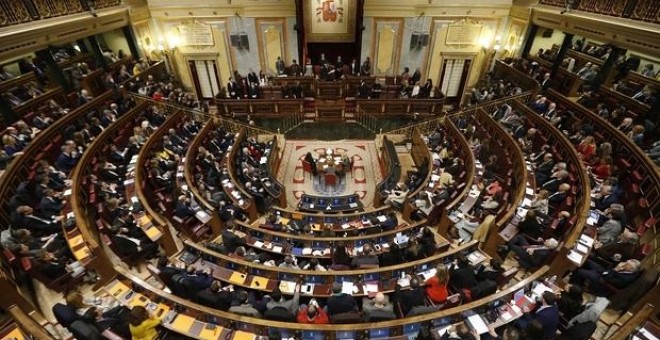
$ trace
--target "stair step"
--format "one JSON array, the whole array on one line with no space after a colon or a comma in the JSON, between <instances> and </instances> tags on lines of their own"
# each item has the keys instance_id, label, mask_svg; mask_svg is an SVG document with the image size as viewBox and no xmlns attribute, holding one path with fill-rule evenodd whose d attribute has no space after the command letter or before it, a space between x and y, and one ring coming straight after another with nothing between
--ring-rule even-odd
<instances>
[{"instance_id":1,"label":"stair step","mask_svg":"<svg viewBox=\"0 0 660 340\"><path fill-rule=\"evenodd\" d=\"M313 123L316 121L313 119L306 119L302 122L305 123Z\"/></svg>"}]
</instances>

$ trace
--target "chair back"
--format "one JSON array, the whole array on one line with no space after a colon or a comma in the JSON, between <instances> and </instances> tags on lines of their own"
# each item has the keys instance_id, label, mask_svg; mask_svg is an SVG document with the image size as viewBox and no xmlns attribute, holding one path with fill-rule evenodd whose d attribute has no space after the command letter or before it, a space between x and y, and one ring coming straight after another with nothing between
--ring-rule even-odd
<instances>
[{"instance_id":1,"label":"chair back","mask_svg":"<svg viewBox=\"0 0 660 340\"><path fill-rule=\"evenodd\" d=\"M336 175L331 173L326 173L324 176L324 178L326 186L329 185L333 186L336 185Z\"/></svg>"}]
</instances>

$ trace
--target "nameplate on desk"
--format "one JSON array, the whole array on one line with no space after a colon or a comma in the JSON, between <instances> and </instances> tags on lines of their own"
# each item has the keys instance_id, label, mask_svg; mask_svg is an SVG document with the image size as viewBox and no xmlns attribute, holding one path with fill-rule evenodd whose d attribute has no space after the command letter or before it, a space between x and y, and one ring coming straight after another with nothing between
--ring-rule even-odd
<instances>
[{"instance_id":1,"label":"nameplate on desk","mask_svg":"<svg viewBox=\"0 0 660 340\"><path fill-rule=\"evenodd\" d=\"M354 203L349 203L349 207L351 208L355 208L358 207L358 203L352 202Z\"/></svg>"}]
</instances>

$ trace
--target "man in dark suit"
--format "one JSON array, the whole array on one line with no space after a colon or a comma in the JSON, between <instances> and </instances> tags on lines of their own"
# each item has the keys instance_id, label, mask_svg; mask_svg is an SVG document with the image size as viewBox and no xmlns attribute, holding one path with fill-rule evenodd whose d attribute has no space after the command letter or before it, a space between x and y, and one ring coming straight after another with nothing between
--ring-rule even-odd
<instances>
[{"instance_id":1,"label":"man in dark suit","mask_svg":"<svg viewBox=\"0 0 660 340\"><path fill-rule=\"evenodd\" d=\"M293 59L290 68L290 72L289 72L291 76L300 76L301 74L301 68L299 64L298 66L296 59Z\"/></svg>"},{"instance_id":2,"label":"man in dark suit","mask_svg":"<svg viewBox=\"0 0 660 340\"><path fill-rule=\"evenodd\" d=\"M544 240L542 244L533 245L526 239L524 235L518 234L509 241L507 249L512 251L517 255L519 259L518 261L521 267L525 269L531 269L543 263L550 255L552 251L558 247L558 241L552 238Z\"/></svg>"},{"instance_id":3,"label":"man in dark suit","mask_svg":"<svg viewBox=\"0 0 660 340\"><path fill-rule=\"evenodd\" d=\"M631 258L636 252L639 246L639 235L625 227L622 232L618 237L618 241L607 245L603 245L599 243L595 243L596 255L606 260L611 260L616 256L619 261L625 261Z\"/></svg>"},{"instance_id":4,"label":"man in dark suit","mask_svg":"<svg viewBox=\"0 0 660 340\"><path fill-rule=\"evenodd\" d=\"M190 199L185 196L186 195L181 195L178 199L175 210L174 215L182 219L185 219L189 217L195 216L195 212L190 206Z\"/></svg>"},{"instance_id":5,"label":"man in dark suit","mask_svg":"<svg viewBox=\"0 0 660 340\"><path fill-rule=\"evenodd\" d=\"M543 162L536 167L535 176L537 183L545 183L550 176L554 165L553 155L550 153L545 153L543 157Z\"/></svg>"},{"instance_id":6,"label":"man in dark suit","mask_svg":"<svg viewBox=\"0 0 660 340\"><path fill-rule=\"evenodd\" d=\"M549 89L551 85L551 80L550 78L551 74L549 73L545 73L543 79L540 83L541 87L543 92L547 91L548 87Z\"/></svg>"},{"instance_id":7,"label":"man in dark suit","mask_svg":"<svg viewBox=\"0 0 660 340\"><path fill-rule=\"evenodd\" d=\"M227 252L231 253L235 252L236 248L240 246L244 246L246 244L244 239L238 236L233 232L235 226L231 223L229 223L226 228L223 229L221 233L222 238L222 242L225 247Z\"/></svg>"},{"instance_id":8,"label":"man in dark suit","mask_svg":"<svg viewBox=\"0 0 660 340\"><path fill-rule=\"evenodd\" d=\"M204 289L199 291L196 295L196 301L201 304L206 306L224 311L228 311L231 306L232 302L232 292L222 290L222 284L216 280L211 283L210 287Z\"/></svg>"},{"instance_id":9,"label":"man in dark suit","mask_svg":"<svg viewBox=\"0 0 660 340\"><path fill-rule=\"evenodd\" d=\"M419 279L416 277L410 278L410 289L408 290L401 291L401 287L398 285L396 286L395 291L393 298L393 302L394 304L398 303L400 307L402 313L401 317L403 317L409 313L412 309L416 307L425 306L426 302L426 295L424 287L420 285Z\"/></svg>"},{"instance_id":10,"label":"man in dark suit","mask_svg":"<svg viewBox=\"0 0 660 340\"><path fill-rule=\"evenodd\" d=\"M558 191L554 193L548 197L548 201L551 206L558 206L563 203L566 198L568 194L568 190L570 190L570 184L566 183L563 183L559 185Z\"/></svg>"},{"instance_id":11,"label":"man in dark suit","mask_svg":"<svg viewBox=\"0 0 660 340\"><path fill-rule=\"evenodd\" d=\"M327 303L327 311L330 316L342 313L352 312L357 310L357 305L355 300L352 295L347 294L342 292L342 284L338 282L334 282L332 288L332 295L328 298Z\"/></svg>"},{"instance_id":12,"label":"man in dark suit","mask_svg":"<svg viewBox=\"0 0 660 340\"><path fill-rule=\"evenodd\" d=\"M349 64L350 70L350 74L352 75L359 76L360 74L360 65L356 58L353 58L350 65Z\"/></svg>"},{"instance_id":13,"label":"man in dark suit","mask_svg":"<svg viewBox=\"0 0 660 340\"><path fill-rule=\"evenodd\" d=\"M65 202L59 196L57 192L49 188L43 191L45 196L41 199L40 206L40 216L46 219L50 219L55 216L59 215L65 204Z\"/></svg>"},{"instance_id":14,"label":"man in dark suit","mask_svg":"<svg viewBox=\"0 0 660 340\"><path fill-rule=\"evenodd\" d=\"M595 201L595 207L597 210L604 211L609 208L611 204L618 203L618 197L612 194L612 189L610 185L602 185L600 192L596 195L599 196Z\"/></svg>"},{"instance_id":15,"label":"man in dark suit","mask_svg":"<svg viewBox=\"0 0 660 340\"><path fill-rule=\"evenodd\" d=\"M278 55L275 65L275 67L278 75L284 75L285 73L285 64L283 60Z\"/></svg>"},{"instance_id":16,"label":"man in dark suit","mask_svg":"<svg viewBox=\"0 0 660 340\"><path fill-rule=\"evenodd\" d=\"M533 321L538 321L542 326L544 335L544 339L554 339L559 323L559 310L556 301L556 296L551 292L547 291L542 294L541 303L537 303L535 311L525 311L525 313L518 323L521 328L526 328L527 325Z\"/></svg>"},{"instance_id":17,"label":"man in dark suit","mask_svg":"<svg viewBox=\"0 0 660 340\"><path fill-rule=\"evenodd\" d=\"M248 74L247 79L248 77L248 82L250 85L253 84L259 84L259 80L258 76L255 72L254 70L250 69L250 71Z\"/></svg>"},{"instance_id":18,"label":"man in dark suit","mask_svg":"<svg viewBox=\"0 0 660 340\"><path fill-rule=\"evenodd\" d=\"M637 260L632 259L617 264L614 268L607 269L592 260L587 260L585 264L579 269L575 271L571 281L584 286L584 282L588 282L590 290L595 296L609 296L611 293L607 287L602 282L607 283L619 289L625 288L638 278L641 272L641 263Z\"/></svg>"},{"instance_id":19,"label":"man in dark suit","mask_svg":"<svg viewBox=\"0 0 660 340\"><path fill-rule=\"evenodd\" d=\"M465 256L460 256L457 260L456 265L457 267L452 266L452 268L450 271L450 275L449 286L458 289L471 289L477 284L474 267L473 267Z\"/></svg>"},{"instance_id":20,"label":"man in dark suit","mask_svg":"<svg viewBox=\"0 0 660 340\"><path fill-rule=\"evenodd\" d=\"M34 236L39 237L61 232L62 228L59 221L55 221L41 218L33 214L33 210L31 207L23 205L16 208L15 214L12 214L12 229L16 230L22 228L28 229Z\"/></svg>"},{"instance_id":21,"label":"man in dark suit","mask_svg":"<svg viewBox=\"0 0 660 340\"><path fill-rule=\"evenodd\" d=\"M227 85L227 92L232 99L236 99L240 97L240 89L238 84L234 79L230 77L228 82Z\"/></svg>"}]
</instances>

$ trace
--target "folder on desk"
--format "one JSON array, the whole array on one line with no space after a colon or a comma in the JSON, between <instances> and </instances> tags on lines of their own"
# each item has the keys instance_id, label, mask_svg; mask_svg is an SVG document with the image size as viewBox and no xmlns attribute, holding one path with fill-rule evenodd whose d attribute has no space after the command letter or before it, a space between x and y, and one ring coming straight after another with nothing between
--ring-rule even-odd
<instances>
[{"instance_id":1,"label":"folder on desk","mask_svg":"<svg viewBox=\"0 0 660 340\"><path fill-rule=\"evenodd\" d=\"M488 327L484 321L480 314L476 314L471 316L467 317L466 322L468 326L478 334L483 334L488 332L489 331Z\"/></svg>"},{"instance_id":2,"label":"folder on desk","mask_svg":"<svg viewBox=\"0 0 660 340\"><path fill-rule=\"evenodd\" d=\"M220 326L211 324L206 324L202 329L198 335L198 338L204 340L217 340L224 330L224 328Z\"/></svg>"},{"instance_id":3,"label":"folder on desk","mask_svg":"<svg viewBox=\"0 0 660 340\"><path fill-rule=\"evenodd\" d=\"M267 289L266 288L268 284L268 278L258 276L254 276L252 279L250 286L250 288L265 289Z\"/></svg>"},{"instance_id":4,"label":"folder on desk","mask_svg":"<svg viewBox=\"0 0 660 340\"><path fill-rule=\"evenodd\" d=\"M232 340L255 340L257 336L252 333L250 333L243 331L238 330L233 333L233 335Z\"/></svg>"},{"instance_id":5,"label":"folder on desk","mask_svg":"<svg viewBox=\"0 0 660 340\"><path fill-rule=\"evenodd\" d=\"M149 239L153 240L159 238L162 234L158 228L154 226L153 226L148 229L147 230L145 233Z\"/></svg>"},{"instance_id":6,"label":"folder on desk","mask_svg":"<svg viewBox=\"0 0 660 340\"><path fill-rule=\"evenodd\" d=\"M119 297L122 294L130 290L130 288L123 283L119 281L117 281L109 288L107 290L109 294L115 297Z\"/></svg>"},{"instance_id":7,"label":"folder on desk","mask_svg":"<svg viewBox=\"0 0 660 340\"><path fill-rule=\"evenodd\" d=\"M290 294L294 294L295 292L296 283L291 281L281 281L279 287L281 292L283 293Z\"/></svg>"},{"instance_id":8,"label":"folder on desk","mask_svg":"<svg viewBox=\"0 0 660 340\"><path fill-rule=\"evenodd\" d=\"M85 246L78 250L74 252L74 256L76 259L76 260L80 261L90 256L90 252L89 248Z\"/></svg>"},{"instance_id":9,"label":"folder on desk","mask_svg":"<svg viewBox=\"0 0 660 340\"><path fill-rule=\"evenodd\" d=\"M237 272L233 272L229 279L230 282L241 285L246 281L246 277L247 277L245 274Z\"/></svg>"},{"instance_id":10,"label":"folder on desk","mask_svg":"<svg viewBox=\"0 0 660 340\"><path fill-rule=\"evenodd\" d=\"M150 222L151 224L151 218L147 215L143 215L145 216L140 217L138 221L138 224L142 227L148 225Z\"/></svg>"},{"instance_id":11,"label":"folder on desk","mask_svg":"<svg viewBox=\"0 0 660 340\"><path fill-rule=\"evenodd\" d=\"M321 225L319 224L311 224L311 230L314 231L320 231L321 229Z\"/></svg>"},{"instance_id":12,"label":"folder on desk","mask_svg":"<svg viewBox=\"0 0 660 340\"><path fill-rule=\"evenodd\" d=\"M290 223L290 219L283 217L279 217L279 223L281 223L283 225L288 225Z\"/></svg>"},{"instance_id":13,"label":"folder on desk","mask_svg":"<svg viewBox=\"0 0 660 340\"><path fill-rule=\"evenodd\" d=\"M69 240L69 246L72 248L83 243L84 241L82 235L78 235L70 239Z\"/></svg>"},{"instance_id":14,"label":"folder on desk","mask_svg":"<svg viewBox=\"0 0 660 340\"><path fill-rule=\"evenodd\" d=\"M178 314L174 320L170 323L171 328L183 334L186 334L191 327L195 321L196 319L187 315L182 314Z\"/></svg>"}]
</instances>

